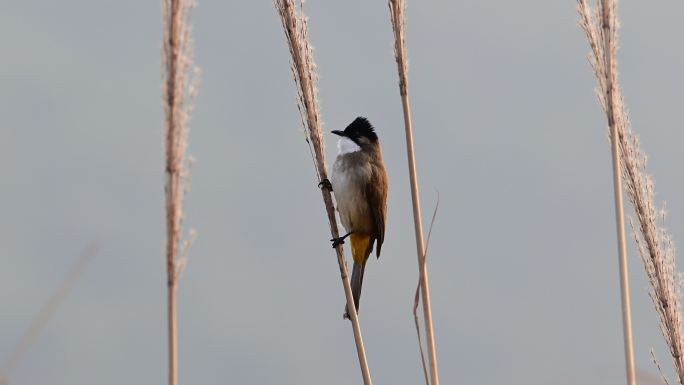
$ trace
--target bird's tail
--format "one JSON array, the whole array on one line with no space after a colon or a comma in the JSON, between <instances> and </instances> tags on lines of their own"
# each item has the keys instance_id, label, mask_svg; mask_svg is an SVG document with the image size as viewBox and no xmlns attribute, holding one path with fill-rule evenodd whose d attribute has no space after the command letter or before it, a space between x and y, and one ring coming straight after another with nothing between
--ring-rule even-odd
<instances>
[{"instance_id":1,"label":"bird's tail","mask_svg":"<svg viewBox=\"0 0 684 385\"><path fill-rule=\"evenodd\" d=\"M363 279L365 267L365 264L359 264L355 262L353 266L353 270L351 279L350 283L352 291L353 298L355 306L355 310L358 312ZM345 307L344 319L350 319L349 310Z\"/></svg>"},{"instance_id":2,"label":"bird's tail","mask_svg":"<svg viewBox=\"0 0 684 385\"><path fill-rule=\"evenodd\" d=\"M366 261L373 247L373 240L370 236L351 234L351 241L352 255L354 261L352 275L350 283L352 291L355 308L358 314L361 291ZM344 319L350 319L349 311L345 305Z\"/></svg>"}]
</instances>

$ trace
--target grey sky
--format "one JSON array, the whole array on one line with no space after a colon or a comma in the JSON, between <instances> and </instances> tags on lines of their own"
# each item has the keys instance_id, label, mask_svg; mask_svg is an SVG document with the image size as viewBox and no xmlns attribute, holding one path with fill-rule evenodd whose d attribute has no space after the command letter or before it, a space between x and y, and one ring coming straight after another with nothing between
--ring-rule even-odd
<instances>
[{"instance_id":1,"label":"grey sky","mask_svg":"<svg viewBox=\"0 0 684 385\"><path fill-rule=\"evenodd\" d=\"M587 45L577 22L574 1L409 1L407 13L410 80L418 166L426 220L439 193L442 199L429 253L439 363L443 384L622 384L624 380L610 163L604 120L593 93L595 81L586 60ZM0 279L0 360L5 359L30 320L89 241L100 240L101 251L11 379L11 384L162 384L166 380L160 80L160 6L157 1L4 1L0 5L0 173L2 177ZM190 131L190 152L196 159L186 203L186 225L199 231L179 291L180 384L352 384L361 382L349 323L341 320L344 299L313 167L300 127L284 35L271 1L201 1L193 13L196 61L203 71ZM382 259L369 261L360 314L371 372L376 384L419 384L422 377L410 310L417 277L401 111L386 1L337 2L310 0L305 4L320 77L320 102L326 131L342 128L360 114L375 124L383 146L390 182L388 225ZM681 128L684 9L681 1L621 3L620 77L635 131L641 136L659 199L666 199L671 216L667 225L681 248L684 231L684 180L681 176L683 132ZM640 262L630 243L630 254L637 366L648 376L656 372L648 352L653 346L669 374L670 362L658 331ZM335 154L335 136L326 135L329 163Z\"/></svg>"}]
</instances>

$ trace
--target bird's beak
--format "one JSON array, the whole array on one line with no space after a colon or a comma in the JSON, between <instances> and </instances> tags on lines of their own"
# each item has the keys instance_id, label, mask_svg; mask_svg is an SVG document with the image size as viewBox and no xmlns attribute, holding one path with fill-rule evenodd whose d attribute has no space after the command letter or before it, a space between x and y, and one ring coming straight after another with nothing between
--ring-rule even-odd
<instances>
[{"instance_id":1,"label":"bird's beak","mask_svg":"<svg viewBox=\"0 0 684 385\"><path fill-rule=\"evenodd\" d=\"M345 135L344 131L334 130L330 132L332 133L339 136L345 136Z\"/></svg>"}]
</instances>

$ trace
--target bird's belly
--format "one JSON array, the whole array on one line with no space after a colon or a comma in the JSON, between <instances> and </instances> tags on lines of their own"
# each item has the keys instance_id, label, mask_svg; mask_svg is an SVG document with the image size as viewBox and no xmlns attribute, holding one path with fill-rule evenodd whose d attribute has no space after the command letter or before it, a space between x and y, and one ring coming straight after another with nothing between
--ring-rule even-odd
<instances>
[{"instance_id":1,"label":"bird's belly","mask_svg":"<svg viewBox=\"0 0 684 385\"><path fill-rule=\"evenodd\" d=\"M336 201L340 219L347 232L355 232L368 233L372 232L372 220L367 200L365 191L370 178L370 170L363 166L351 167L338 159L333 166L333 172L331 176L331 182Z\"/></svg>"}]
</instances>

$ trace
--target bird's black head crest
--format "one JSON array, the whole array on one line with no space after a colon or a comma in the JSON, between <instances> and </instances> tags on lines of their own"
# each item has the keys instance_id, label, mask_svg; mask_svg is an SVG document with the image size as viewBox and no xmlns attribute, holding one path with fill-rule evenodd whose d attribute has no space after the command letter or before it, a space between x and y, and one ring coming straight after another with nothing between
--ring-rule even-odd
<instances>
[{"instance_id":1,"label":"bird's black head crest","mask_svg":"<svg viewBox=\"0 0 684 385\"><path fill-rule=\"evenodd\" d=\"M368 120L364 117L357 117L354 121L345 128L344 135L355 141L361 137L365 137L373 142L378 140L378 137L373 127Z\"/></svg>"}]
</instances>

